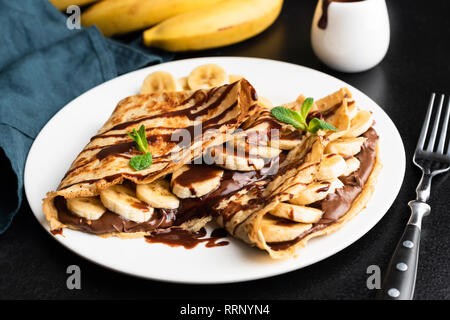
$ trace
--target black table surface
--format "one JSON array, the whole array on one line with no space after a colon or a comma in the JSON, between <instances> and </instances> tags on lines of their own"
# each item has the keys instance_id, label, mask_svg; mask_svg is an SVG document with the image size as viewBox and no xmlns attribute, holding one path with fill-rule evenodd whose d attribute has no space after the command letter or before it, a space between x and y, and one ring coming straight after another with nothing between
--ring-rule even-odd
<instances>
[{"instance_id":1,"label":"black table surface","mask_svg":"<svg viewBox=\"0 0 450 320\"><path fill-rule=\"evenodd\" d=\"M411 159L431 91L450 93L450 21L448 17L450 2L446 0L420 1L387 1L391 25L391 40L389 50L384 60L372 70L356 74L344 74L329 69L314 56L310 43L310 27L316 1L310 0L286 0L281 16L270 28L260 35L247 41L224 48L177 55L176 59L207 56L243 56L260 57L290 62L326 72L350 84L364 92L382 107L396 124L404 142L407 162L405 178L400 192L392 207L378 224L359 240L340 252L322 261L308 267L282 275L260 280L242 283L206 286L174 284L140 279L107 270L88 261L65 249L45 232L34 217L26 200L9 229L0 238L0 298L18 299L94 299L98 298L203 299L373 299L377 291L367 289L367 268L371 265L378 265L382 272L386 269L391 255L409 217L407 202L415 197L415 189L420 177L420 171L412 165ZM449 247L450 239L450 217L449 206L450 181L446 175L435 179L430 202L432 214L424 220L415 295L415 299L450 299ZM66 268L70 265L80 265L82 275L81 290L68 290ZM12 177L4 174L2 181L7 186ZM5 161L1 167L10 165Z\"/></svg>"}]
</instances>

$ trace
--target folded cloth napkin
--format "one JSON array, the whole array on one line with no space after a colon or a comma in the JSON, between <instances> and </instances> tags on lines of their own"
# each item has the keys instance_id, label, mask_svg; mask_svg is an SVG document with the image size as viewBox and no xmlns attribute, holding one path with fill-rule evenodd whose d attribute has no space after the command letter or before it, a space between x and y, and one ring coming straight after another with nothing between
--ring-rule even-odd
<instances>
[{"instance_id":1,"label":"folded cloth napkin","mask_svg":"<svg viewBox=\"0 0 450 320\"><path fill-rule=\"evenodd\" d=\"M171 59L171 56L135 46L126 45L113 40L104 38L95 27L70 30L66 24L67 17L54 8L47 0L24 0L18 1L0 0L0 82L0 150L0 161L6 165L5 170L13 170L2 174L14 176L17 182L17 187L13 194L0 201L0 235L8 228L22 201L23 187L23 174L26 157L34 139L41 129L52 116L67 103L89 89L120 74L151 64L158 63Z\"/></svg>"}]
</instances>

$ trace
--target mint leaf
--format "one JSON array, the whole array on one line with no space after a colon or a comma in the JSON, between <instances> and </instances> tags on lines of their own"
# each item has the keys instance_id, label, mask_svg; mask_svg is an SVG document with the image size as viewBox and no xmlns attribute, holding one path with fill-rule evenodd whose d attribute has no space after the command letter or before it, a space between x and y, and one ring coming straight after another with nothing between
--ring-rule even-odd
<instances>
[{"instance_id":1,"label":"mint leaf","mask_svg":"<svg viewBox=\"0 0 450 320\"><path fill-rule=\"evenodd\" d=\"M317 118L313 118L308 124L306 121L308 115L314 102L313 98L306 98L302 105L301 109L299 113L291 109L280 106L276 107L271 110L272 115L278 120L285 123L292 125L296 128L302 130L310 132L316 134L318 130L322 129L327 130L338 131L336 127L324 121Z\"/></svg>"},{"instance_id":2,"label":"mint leaf","mask_svg":"<svg viewBox=\"0 0 450 320\"><path fill-rule=\"evenodd\" d=\"M137 146L137 149L141 152L146 153L148 150L148 142L146 137L145 126L143 125L142 124L137 133L135 129L133 129L133 133L126 133L136 142Z\"/></svg>"},{"instance_id":3,"label":"mint leaf","mask_svg":"<svg viewBox=\"0 0 450 320\"><path fill-rule=\"evenodd\" d=\"M313 106L314 100L313 98L306 98L302 105L300 113L301 116L304 120L306 123L307 116L312 106Z\"/></svg>"},{"instance_id":4,"label":"mint leaf","mask_svg":"<svg viewBox=\"0 0 450 320\"><path fill-rule=\"evenodd\" d=\"M271 112L274 117L278 120L285 123L293 125L296 129L306 130L307 126L304 118L302 118L300 114L297 112L293 110L280 106L271 109Z\"/></svg>"},{"instance_id":5,"label":"mint leaf","mask_svg":"<svg viewBox=\"0 0 450 320\"><path fill-rule=\"evenodd\" d=\"M325 121L321 120L317 118L312 118L308 125L308 131L314 134L318 132L317 131L321 129L334 131L338 131L338 129L329 123Z\"/></svg>"},{"instance_id":6,"label":"mint leaf","mask_svg":"<svg viewBox=\"0 0 450 320\"><path fill-rule=\"evenodd\" d=\"M138 171L146 169L150 167L152 163L152 154L149 152L145 153L145 154L132 157L129 162L130 166L135 170Z\"/></svg>"}]
</instances>

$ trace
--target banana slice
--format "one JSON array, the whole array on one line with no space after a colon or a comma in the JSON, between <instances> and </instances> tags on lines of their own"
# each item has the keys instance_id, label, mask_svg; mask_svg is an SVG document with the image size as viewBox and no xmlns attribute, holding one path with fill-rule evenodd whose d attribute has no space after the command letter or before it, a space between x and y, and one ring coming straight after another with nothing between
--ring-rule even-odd
<instances>
[{"instance_id":1,"label":"banana slice","mask_svg":"<svg viewBox=\"0 0 450 320\"><path fill-rule=\"evenodd\" d=\"M333 193L338 188L343 187L343 183L338 179L334 179L336 180L321 182L314 182L310 184L301 192L295 197L288 202L298 205L307 205L324 199L329 193Z\"/></svg>"},{"instance_id":2,"label":"banana slice","mask_svg":"<svg viewBox=\"0 0 450 320\"><path fill-rule=\"evenodd\" d=\"M154 211L154 209L137 198L134 191L122 185L114 185L100 192L100 198L104 206L113 212L127 219L135 222L142 223L150 219Z\"/></svg>"},{"instance_id":3,"label":"banana slice","mask_svg":"<svg viewBox=\"0 0 450 320\"><path fill-rule=\"evenodd\" d=\"M314 223L321 219L322 211L318 209L304 206L300 206L286 203L279 203L270 213L275 216L283 218L297 222L306 223Z\"/></svg>"},{"instance_id":4,"label":"banana slice","mask_svg":"<svg viewBox=\"0 0 450 320\"><path fill-rule=\"evenodd\" d=\"M245 143L245 141L240 140L235 143L236 148L238 148L238 150L244 150L251 156L256 156L269 159L277 157L280 153L281 151L280 149L267 146L260 144L253 144Z\"/></svg>"},{"instance_id":5,"label":"banana slice","mask_svg":"<svg viewBox=\"0 0 450 320\"><path fill-rule=\"evenodd\" d=\"M354 157L350 157L350 158L346 160L347 168L344 174L342 175L347 176L349 175L358 169L360 165L360 161L356 158Z\"/></svg>"},{"instance_id":6,"label":"banana slice","mask_svg":"<svg viewBox=\"0 0 450 320\"><path fill-rule=\"evenodd\" d=\"M272 102L267 98L260 96L259 96L258 100L258 104L268 109L272 109L274 106Z\"/></svg>"},{"instance_id":7,"label":"banana slice","mask_svg":"<svg viewBox=\"0 0 450 320\"><path fill-rule=\"evenodd\" d=\"M180 198L194 198L203 196L216 189L219 187L223 174L223 170L210 168L209 167L203 175L196 170L194 171L189 165L184 165L173 173L171 183L173 193Z\"/></svg>"},{"instance_id":8,"label":"banana slice","mask_svg":"<svg viewBox=\"0 0 450 320\"><path fill-rule=\"evenodd\" d=\"M342 156L335 154L326 154L320 163L318 171L316 177L320 180L329 180L334 179L342 175L346 172L347 168L346 162Z\"/></svg>"},{"instance_id":9,"label":"banana slice","mask_svg":"<svg viewBox=\"0 0 450 320\"><path fill-rule=\"evenodd\" d=\"M214 64L206 64L198 67L193 70L188 77L188 83L189 87L193 90L202 89L208 89L214 87L220 86L229 83L229 79L227 74L225 70L219 66Z\"/></svg>"},{"instance_id":10,"label":"banana slice","mask_svg":"<svg viewBox=\"0 0 450 320\"><path fill-rule=\"evenodd\" d=\"M261 231L266 242L280 242L293 240L312 227L312 224L307 224L292 222L288 222L278 219L274 218L269 215L265 215L262 219L261 224Z\"/></svg>"},{"instance_id":11,"label":"banana slice","mask_svg":"<svg viewBox=\"0 0 450 320\"><path fill-rule=\"evenodd\" d=\"M247 153L247 156L243 150L241 154L233 150L227 150L224 146L214 147L211 154L212 154L214 158L214 163L218 166L229 170L246 171L261 170L264 166L264 159L256 157L249 157Z\"/></svg>"},{"instance_id":12,"label":"banana slice","mask_svg":"<svg viewBox=\"0 0 450 320\"><path fill-rule=\"evenodd\" d=\"M177 91L179 87L176 80L170 73L162 71L157 71L148 75L144 80L140 92L143 94L154 93L158 92L171 91Z\"/></svg>"},{"instance_id":13,"label":"banana slice","mask_svg":"<svg viewBox=\"0 0 450 320\"><path fill-rule=\"evenodd\" d=\"M230 74L232 75L229 75L229 83L233 83L243 78L243 76L234 74Z\"/></svg>"},{"instance_id":14,"label":"banana slice","mask_svg":"<svg viewBox=\"0 0 450 320\"><path fill-rule=\"evenodd\" d=\"M187 77L181 77L183 78L179 78L177 81L178 86L179 90L190 90L190 89L187 79L189 78Z\"/></svg>"},{"instance_id":15,"label":"banana slice","mask_svg":"<svg viewBox=\"0 0 450 320\"><path fill-rule=\"evenodd\" d=\"M294 149L298 145L300 141L296 140L280 139L279 140L278 145L279 143L279 148L282 150L290 150Z\"/></svg>"},{"instance_id":16,"label":"banana slice","mask_svg":"<svg viewBox=\"0 0 450 320\"><path fill-rule=\"evenodd\" d=\"M338 154L344 156L352 156L360 152L362 145L367 138L361 137L357 138L340 138L331 142L327 145L325 149L325 153L331 153Z\"/></svg>"},{"instance_id":17,"label":"banana slice","mask_svg":"<svg viewBox=\"0 0 450 320\"><path fill-rule=\"evenodd\" d=\"M297 136L293 134L289 136L278 138L280 139L271 139L270 143L272 147L276 147L282 150L291 150L298 146L301 142L302 140L302 136Z\"/></svg>"},{"instance_id":18,"label":"banana slice","mask_svg":"<svg viewBox=\"0 0 450 320\"><path fill-rule=\"evenodd\" d=\"M354 118L352 118L350 127L347 132L342 136L345 137L357 137L364 133L365 132L372 126L373 122L372 115L369 111L365 110L360 110L356 115Z\"/></svg>"},{"instance_id":19,"label":"banana slice","mask_svg":"<svg viewBox=\"0 0 450 320\"><path fill-rule=\"evenodd\" d=\"M140 184L136 186L136 194L137 198L145 202L154 208L175 209L179 207L179 199L170 191L169 182L163 179L158 180L147 184Z\"/></svg>"},{"instance_id":20,"label":"banana slice","mask_svg":"<svg viewBox=\"0 0 450 320\"><path fill-rule=\"evenodd\" d=\"M71 212L80 217L85 218L89 220L97 220L106 212L106 208L103 205L99 198L95 197L82 197L78 198L72 198L66 200L67 207Z\"/></svg>"}]
</instances>

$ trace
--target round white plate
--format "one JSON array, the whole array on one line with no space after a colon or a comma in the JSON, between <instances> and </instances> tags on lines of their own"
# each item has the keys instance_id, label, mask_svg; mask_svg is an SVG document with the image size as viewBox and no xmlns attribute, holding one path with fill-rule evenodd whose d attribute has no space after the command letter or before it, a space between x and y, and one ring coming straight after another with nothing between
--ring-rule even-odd
<instances>
[{"instance_id":1,"label":"round white plate","mask_svg":"<svg viewBox=\"0 0 450 320\"><path fill-rule=\"evenodd\" d=\"M405 166L405 154L401 138L394 124L382 109L366 95L342 81L328 75L302 66L264 59L232 57L216 57L182 60L162 64L135 71L104 83L83 94L61 109L45 126L36 139L29 153L25 170L25 191L31 208L39 222L49 232L49 228L41 208L42 200L47 192L55 189L73 160L108 118L120 99L138 93L143 80L150 72L161 70L170 72L177 77L187 76L195 66L208 63L217 63L231 74L244 75L256 89L259 95L269 98L275 105L295 100L300 93L318 99L345 86L350 89L359 106L372 111L376 122L376 129L380 136L380 151L383 167L375 193L366 208L340 230L331 235L310 240L306 248L300 250L298 257L280 261L270 259L267 253L251 247L235 239L228 239L232 244L222 247L206 248L203 243L192 249L147 243L143 238L127 240L112 238L105 239L86 233L65 229L63 235L52 236L55 240L86 259L113 270L144 278L183 283L225 283L252 280L277 275L307 266L333 255L354 242L371 229L385 214L398 194L404 176Z\"/></svg>"}]
</instances>

